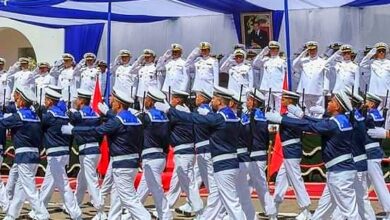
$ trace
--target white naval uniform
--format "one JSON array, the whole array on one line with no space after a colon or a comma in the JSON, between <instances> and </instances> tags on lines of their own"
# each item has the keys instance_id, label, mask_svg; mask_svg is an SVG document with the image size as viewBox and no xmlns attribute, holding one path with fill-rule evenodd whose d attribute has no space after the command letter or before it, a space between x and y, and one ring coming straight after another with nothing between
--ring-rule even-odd
<instances>
[{"instance_id":1,"label":"white naval uniform","mask_svg":"<svg viewBox=\"0 0 390 220\"><path fill-rule=\"evenodd\" d=\"M189 75L186 68L185 63L185 61L181 58L179 58L174 60L172 59L165 64L165 70L166 74L162 89L163 92L168 93L169 88L187 92L189 87Z\"/></svg>"},{"instance_id":2,"label":"white naval uniform","mask_svg":"<svg viewBox=\"0 0 390 220\"><path fill-rule=\"evenodd\" d=\"M259 89L264 93L266 98L265 103L268 103L268 99L269 95L268 94L270 88L272 94L271 98L272 102L269 103L275 102L276 111L279 111L281 107L281 95L283 88L283 84L285 76L287 69L286 61L279 56L268 57L261 57L259 56L254 60L253 65L262 70L262 77L260 87Z\"/></svg>"},{"instance_id":3,"label":"white naval uniform","mask_svg":"<svg viewBox=\"0 0 390 220\"><path fill-rule=\"evenodd\" d=\"M304 88L305 90L305 95L304 99L306 107L308 110L313 106L320 106L324 107L324 102L323 93L329 91L329 82L325 68L326 64L325 60L317 56L313 58L307 57L301 57L304 55L302 54L294 60L293 65L294 70L300 75L299 83L297 88L297 92L302 94Z\"/></svg>"},{"instance_id":4,"label":"white naval uniform","mask_svg":"<svg viewBox=\"0 0 390 220\"><path fill-rule=\"evenodd\" d=\"M154 87L158 89L162 88L161 87L160 83L157 77L156 68L155 64L154 63L150 63L144 65L138 70L139 82L138 82L137 97L142 98L143 98L144 94L144 92L147 92L149 87Z\"/></svg>"},{"instance_id":5,"label":"white naval uniform","mask_svg":"<svg viewBox=\"0 0 390 220\"><path fill-rule=\"evenodd\" d=\"M383 60L376 59L372 60L370 54L368 54L365 56L360 64L361 68L365 68L370 69L370 76L368 92L376 95L382 98L382 102L381 105L384 105L386 97L387 90L390 90L390 59L381 59ZM385 127L386 129L390 128L390 123L389 115L390 117L390 112L387 112ZM389 103L387 102L387 103L389 107Z\"/></svg>"},{"instance_id":6,"label":"white naval uniform","mask_svg":"<svg viewBox=\"0 0 390 220\"><path fill-rule=\"evenodd\" d=\"M26 87L32 89L34 88L34 81L32 80L34 75L33 72L32 72L28 70L21 70L12 75L14 81L11 100L12 98L13 100L13 94L16 88L19 87Z\"/></svg>"},{"instance_id":7,"label":"white naval uniform","mask_svg":"<svg viewBox=\"0 0 390 220\"><path fill-rule=\"evenodd\" d=\"M205 57L207 58L199 57L194 62L195 72L194 81L192 89L192 91L199 91L203 89L208 92L210 93L214 90L213 89L214 86L218 86L219 82L219 71L218 62L215 58L211 57Z\"/></svg>"},{"instance_id":8,"label":"white naval uniform","mask_svg":"<svg viewBox=\"0 0 390 220\"><path fill-rule=\"evenodd\" d=\"M130 92L130 95L134 98L136 94L137 80L137 74L132 72L132 68L133 66L128 63L129 64L123 64L118 67L115 72L114 81L114 87L125 88L126 88L126 90Z\"/></svg>"},{"instance_id":9,"label":"white naval uniform","mask_svg":"<svg viewBox=\"0 0 390 220\"><path fill-rule=\"evenodd\" d=\"M95 87L97 78L100 73L100 72L97 68L93 67L87 67L81 72L80 79L80 89L85 89L85 90L93 92Z\"/></svg>"},{"instance_id":10,"label":"white naval uniform","mask_svg":"<svg viewBox=\"0 0 390 220\"><path fill-rule=\"evenodd\" d=\"M44 105L45 95L45 88L49 86L50 85L55 85L56 83L56 81L54 77L48 73L44 73L37 78L35 79L36 89L36 94L38 102L39 103L42 105ZM42 95L41 93L42 90ZM38 100L41 99L40 101Z\"/></svg>"},{"instance_id":11,"label":"white naval uniform","mask_svg":"<svg viewBox=\"0 0 390 220\"><path fill-rule=\"evenodd\" d=\"M75 98L73 97L77 97L76 90L76 84L74 76L74 72L73 67L71 67L61 71L60 75L59 75L57 84L62 90L62 100L67 101L70 99L72 102ZM69 89L70 87L70 91L69 93Z\"/></svg>"},{"instance_id":12,"label":"white naval uniform","mask_svg":"<svg viewBox=\"0 0 390 220\"><path fill-rule=\"evenodd\" d=\"M332 92L335 93L345 90L345 88L354 86L354 93L357 94L359 87L359 74L360 74L358 65L351 61L346 61L342 60L344 61L338 62L336 63L333 68L335 69L336 79L334 87Z\"/></svg>"},{"instance_id":13,"label":"white naval uniform","mask_svg":"<svg viewBox=\"0 0 390 220\"><path fill-rule=\"evenodd\" d=\"M242 62L242 63L235 65L230 68L228 72L229 74L228 89L233 90L236 94L240 94L241 89L241 85L243 85L242 96L242 100L247 100L245 99L246 95L246 92L253 88L253 72L250 63Z\"/></svg>"},{"instance_id":14,"label":"white naval uniform","mask_svg":"<svg viewBox=\"0 0 390 220\"><path fill-rule=\"evenodd\" d=\"M5 70L0 70L0 99L1 97L0 103L2 106L4 98L5 100L5 102L8 103L10 99L11 91L10 83L8 79L7 80L7 75ZM4 95L4 91L5 89L5 93Z\"/></svg>"}]
</instances>

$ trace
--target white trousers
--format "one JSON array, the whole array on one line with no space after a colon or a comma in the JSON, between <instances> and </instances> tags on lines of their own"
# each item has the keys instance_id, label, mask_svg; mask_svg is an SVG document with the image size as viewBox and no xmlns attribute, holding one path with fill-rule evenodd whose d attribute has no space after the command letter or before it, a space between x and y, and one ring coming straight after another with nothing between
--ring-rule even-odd
<instances>
[{"instance_id":1,"label":"white trousers","mask_svg":"<svg viewBox=\"0 0 390 220\"><path fill-rule=\"evenodd\" d=\"M3 182L0 179L0 207L1 207L3 211L5 211L7 210L9 205L9 201L6 189ZM1 166L3 161L3 157L1 155L0 157L0 168Z\"/></svg>"},{"instance_id":2,"label":"white trousers","mask_svg":"<svg viewBox=\"0 0 390 220\"><path fill-rule=\"evenodd\" d=\"M135 177L139 170L135 168L111 168L112 170L113 183L111 193L111 205L108 217L108 219L113 220L120 220L123 208L128 209L133 219L138 220L151 220L150 214L145 208L142 204L138 196L134 186Z\"/></svg>"},{"instance_id":3,"label":"white trousers","mask_svg":"<svg viewBox=\"0 0 390 220\"><path fill-rule=\"evenodd\" d=\"M379 201L382 206L383 210L388 214L390 213L390 194L383 177L383 173L381 163L382 159L375 159L373 160L367 160L368 170L368 187L370 187L372 183L372 185L373 185Z\"/></svg>"},{"instance_id":4,"label":"white trousers","mask_svg":"<svg viewBox=\"0 0 390 220\"><path fill-rule=\"evenodd\" d=\"M143 159L142 163L143 171L142 177L138 186L137 193L140 199L141 203L144 203L150 192L151 192L158 214L159 219L164 220L172 219L173 217L171 212L169 208L168 202L163 190L162 185L161 175L165 167L165 157L160 159Z\"/></svg>"},{"instance_id":5,"label":"white trousers","mask_svg":"<svg viewBox=\"0 0 390 220\"><path fill-rule=\"evenodd\" d=\"M266 161L251 161L249 167L249 174L251 181L252 185L255 189L261 204L267 216L272 215L276 215L277 213L274 201L272 197L269 192L267 180L265 172L266 165Z\"/></svg>"},{"instance_id":6,"label":"white trousers","mask_svg":"<svg viewBox=\"0 0 390 220\"><path fill-rule=\"evenodd\" d=\"M354 186L356 175L356 171L355 170L351 171L341 171L337 172L333 171L327 171L327 180L325 188L319 201L318 206L315 212L312 217L312 220L326 220L331 219L332 214L336 208L339 210L342 219L361 219L358 212L356 196Z\"/></svg>"},{"instance_id":7,"label":"white trousers","mask_svg":"<svg viewBox=\"0 0 390 220\"><path fill-rule=\"evenodd\" d=\"M167 194L167 197L170 207L173 207L180 195L181 191L185 192L188 200L194 212L198 212L203 209L203 202L200 197L199 190L195 180L194 169L195 155L191 154L174 154L174 160L175 164L173 172L169 190Z\"/></svg>"},{"instance_id":8,"label":"white trousers","mask_svg":"<svg viewBox=\"0 0 390 220\"><path fill-rule=\"evenodd\" d=\"M71 218L74 219L80 218L82 214L80 208L77 203L76 199L70 187L67 174L65 168L65 167L69 162L69 155L65 155L61 156L47 156L47 163L45 175L40 191L40 199L46 207L50 200L55 188L58 188L59 191L65 206Z\"/></svg>"},{"instance_id":9,"label":"white trousers","mask_svg":"<svg viewBox=\"0 0 390 220\"><path fill-rule=\"evenodd\" d=\"M11 168L9 172L8 181L7 179L6 188L7 194L9 199L12 200L14 193L16 184L18 177L17 167L16 163L14 163Z\"/></svg>"},{"instance_id":10,"label":"white trousers","mask_svg":"<svg viewBox=\"0 0 390 220\"><path fill-rule=\"evenodd\" d=\"M301 158L297 159L284 159L283 163L280 168L277 175L275 183L275 187L274 198L275 203L282 203L282 202L290 184L293 188L296 196L297 203L301 209L308 208L311 204L309 196L305 188L304 182L302 176L300 166Z\"/></svg>"},{"instance_id":11,"label":"white trousers","mask_svg":"<svg viewBox=\"0 0 390 220\"><path fill-rule=\"evenodd\" d=\"M228 169L230 170L225 170L214 173L215 180L218 188L219 195L224 206L231 220L247 220L244 212L239 201L236 188L237 181L238 169Z\"/></svg>"},{"instance_id":12,"label":"white trousers","mask_svg":"<svg viewBox=\"0 0 390 220\"><path fill-rule=\"evenodd\" d=\"M104 177L103 182L101 186L100 192L103 199L108 196L108 195L111 191L113 183L112 165L112 162L111 159L108 165L106 173Z\"/></svg>"},{"instance_id":13,"label":"white trousers","mask_svg":"<svg viewBox=\"0 0 390 220\"><path fill-rule=\"evenodd\" d=\"M39 198L39 194L36 188L35 179L36 172L39 164L29 164L21 163L19 164L15 164L15 168L18 175L16 182L15 189L15 193L12 200L11 199L10 205L7 211L7 216L14 218L19 218L20 211L26 199L31 205L33 209L38 220L44 220L49 219L49 214L43 203Z\"/></svg>"},{"instance_id":14,"label":"white trousers","mask_svg":"<svg viewBox=\"0 0 390 220\"><path fill-rule=\"evenodd\" d=\"M203 211L202 216L199 218L204 220L215 219L221 219L221 213L225 211L219 193L217 185L215 179L214 175L214 171L210 153L202 153L197 155L197 161L199 169L199 172L206 187L208 191L207 205Z\"/></svg>"},{"instance_id":15,"label":"white trousers","mask_svg":"<svg viewBox=\"0 0 390 220\"><path fill-rule=\"evenodd\" d=\"M92 154L88 155L79 155L80 167L79 172L77 176L77 185L75 193L78 205L82 204L84 197L85 193L87 190L92 200L94 206L98 211L102 211L104 208L104 202L99 189L98 177L96 169L100 158L100 154Z\"/></svg>"},{"instance_id":16,"label":"white trousers","mask_svg":"<svg viewBox=\"0 0 390 220\"><path fill-rule=\"evenodd\" d=\"M239 199L239 201L246 216L247 220L252 220L257 219L254 207L252 203L251 196L251 189L248 182L249 172L249 166L250 162L240 162L239 165L239 170L237 178L236 188Z\"/></svg>"}]
</instances>

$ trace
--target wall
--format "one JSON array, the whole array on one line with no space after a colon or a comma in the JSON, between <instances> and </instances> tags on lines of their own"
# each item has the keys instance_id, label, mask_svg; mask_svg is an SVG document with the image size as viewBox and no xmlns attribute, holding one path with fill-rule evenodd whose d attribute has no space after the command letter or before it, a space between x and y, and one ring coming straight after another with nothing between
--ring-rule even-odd
<instances>
[{"instance_id":1,"label":"wall","mask_svg":"<svg viewBox=\"0 0 390 220\"><path fill-rule=\"evenodd\" d=\"M45 61L52 63L60 57L64 50L64 29L53 29L41 27L20 22L5 18L0 18L0 35L6 34L6 36L0 36L1 41L0 46L0 57L6 56L7 60L7 66L12 65L18 59L17 54L17 49L22 45L28 45L29 42L33 48L35 52L36 56L38 62ZM20 34L24 35L28 40L27 42L22 40L23 37ZM16 31L12 31L6 28L11 28Z\"/></svg>"}]
</instances>

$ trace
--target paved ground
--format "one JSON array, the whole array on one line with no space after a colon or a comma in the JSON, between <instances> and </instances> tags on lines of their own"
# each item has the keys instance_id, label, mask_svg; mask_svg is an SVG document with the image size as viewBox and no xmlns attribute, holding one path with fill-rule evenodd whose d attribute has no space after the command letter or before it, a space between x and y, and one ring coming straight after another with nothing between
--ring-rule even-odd
<instances>
[{"instance_id":1,"label":"paved ground","mask_svg":"<svg viewBox=\"0 0 390 220\"><path fill-rule=\"evenodd\" d=\"M280 206L280 210L281 214L278 219L294 219L294 215L295 217L299 211L298 207L294 199L288 199ZM55 220L70 219L68 215L64 214L60 209L61 206L59 202L60 200L58 193L55 193L52 199L48 209L51 215L51 219ZM95 214L94 209L90 206L84 205L80 208L82 208L83 214L83 218L87 220L91 219ZM377 201L373 201L372 204L377 214L378 219L380 219L381 212L381 208ZM29 219L27 215L29 210L29 206L27 203L23 208L20 219ZM146 207L150 210L154 210L153 200L150 196L146 203ZM260 212L261 208L258 200L253 198L253 202L257 211ZM174 219L182 220L193 219L190 218L175 214ZM318 200L313 200L310 209L313 210L316 208ZM177 205L179 206L185 202L184 197L181 197ZM261 219L267 219L260 214L259 217ZM4 213L0 214L0 218L4 218ZM109 207L106 205L106 209L108 212ZM205 203L205 196L203 199Z\"/></svg>"}]
</instances>

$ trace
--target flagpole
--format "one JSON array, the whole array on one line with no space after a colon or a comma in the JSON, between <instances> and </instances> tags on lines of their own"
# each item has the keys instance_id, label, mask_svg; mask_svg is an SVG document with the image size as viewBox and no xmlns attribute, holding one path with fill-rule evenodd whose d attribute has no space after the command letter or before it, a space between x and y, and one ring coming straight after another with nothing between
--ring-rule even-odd
<instances>
[{"instance_id":1,"label":"flagpole","mask_svg":"<svg viewBox=\"0 0 390 220\"><path fill-rule=\"evenodd\" d=\"M290 41L289 22L289 11L288 0L284 0L284 9L285 25L285 29L286 47L287 65L288 83L288 90L290 90L291 92L292 86L292 73L291 60Z\"/></svg>"},{"instance_id":2,"label":"flagpole","mask_svg":"<svg viewBox=\"0 0 390 220\"><path fill-rule=\"evenodd\" d=\"M109 96L111 92L110 89L111 72L110 68L111 52L111 20L112 4L111 0L109 0L108 3L107 23L107 67L106 82L106 86L105 93L104 95L106 104L109 104Z\"/></svg>"}]
</instances>

